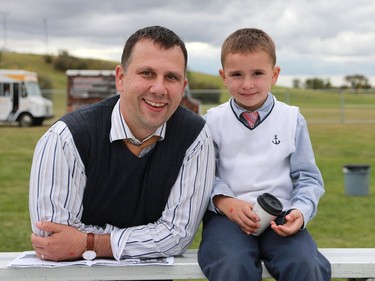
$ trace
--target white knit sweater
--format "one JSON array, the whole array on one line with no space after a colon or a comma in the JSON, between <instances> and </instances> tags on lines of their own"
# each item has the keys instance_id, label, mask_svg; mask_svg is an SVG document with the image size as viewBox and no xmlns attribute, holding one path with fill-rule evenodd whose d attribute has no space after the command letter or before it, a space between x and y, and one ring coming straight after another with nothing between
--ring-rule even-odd
<instances>
[{"instance_id":1,"label":"white knit sweater","mask_svg":"<svg viewBox=\"0 0 375 281\"><path fill-rule=\"evenodd\" d=\"M216 175L224 181L231 189L235 197L254 204L258 196L265 192L271 193L278 198L283 204L285 211L291 207L290 200L292 196L293 185L290 176L290 169L289 156L295 149L295 138L298 112L298 108L275 100L275 106L269 115L256 127L252 130L249 129L240 122L232 110L229 102L223 104L217 107L210 109L207 114L207 121L215 143L217 148L217 168Z\"/></svg>"}]
</instances>

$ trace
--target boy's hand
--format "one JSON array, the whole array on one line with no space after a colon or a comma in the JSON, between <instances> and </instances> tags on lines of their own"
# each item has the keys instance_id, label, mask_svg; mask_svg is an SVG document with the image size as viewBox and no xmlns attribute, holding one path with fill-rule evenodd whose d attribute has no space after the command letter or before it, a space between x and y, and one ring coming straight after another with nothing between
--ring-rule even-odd
<instances>
[{"instance_id":1,"label":"boy's hand","mask_svg":"<svg viewBox=\"0 0 375 281\"><path fill-rule=\"evenodd\" d=\"M285 220L286 222L282 225L278 225L273 221L271 221L271 228L279 235L284 237L289 236L299 231L303 225L304 223L304 219L302 214L299 210L295 209L285 216Z\"/></svg>"},{"instance_id":2,"label":"boy's hand","mask_svg":"<svg viewBox=\"0 0 375 281\"><path fill-rule=\"evenodd\" d=\"M214 205L218 209L224 214L232 221L238 224L245 233L249 235L252 233L256 232L259 227L260 227L258 215L251 210L253 206L249 203L242 200L226 196L218 195L213 198Z\"/></svg>"}]
</instances>

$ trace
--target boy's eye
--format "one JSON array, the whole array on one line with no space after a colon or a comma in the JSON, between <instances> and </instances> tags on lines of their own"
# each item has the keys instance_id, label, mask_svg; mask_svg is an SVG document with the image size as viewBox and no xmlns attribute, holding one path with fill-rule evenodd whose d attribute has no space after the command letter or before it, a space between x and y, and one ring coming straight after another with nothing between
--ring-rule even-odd
<instances>
[{"instance_id":1,"label":"boy's eye","mask_svg":"<svg viewBox=\"0 0 375 281\"><path fill-rule=\"evenodd\" d=\"M263 75L263 72L259 71L257 71L253 73L254 76L258 76Z\"/></svg>"},{"instance_id":2,"label":"boy's eye","mask_svg":"<svg viewBox=\"0 0 375 281\"><path fill-rule=\"evenodd\" d=\"M241 75L241 73L235 72L233 74L232 72L230 76L233 77L240 77Z\"/></svg>"}]
</instances>

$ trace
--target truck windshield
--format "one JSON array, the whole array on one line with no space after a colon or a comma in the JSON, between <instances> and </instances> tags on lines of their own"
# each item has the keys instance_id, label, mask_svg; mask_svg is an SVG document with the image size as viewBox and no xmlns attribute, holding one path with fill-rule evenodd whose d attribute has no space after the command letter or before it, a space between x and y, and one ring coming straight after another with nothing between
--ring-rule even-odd
<instances>
[{"instance_id":1,"label":"truck windshield","mask_svg":"<svg viewBox=\"0 0 375 281\"><path fill-rule=\"evenodd\" d=\"M38 83L34 82L26 82L27 92L32 96L42 96L40 88Z\"/></svg>"}]
</instances>

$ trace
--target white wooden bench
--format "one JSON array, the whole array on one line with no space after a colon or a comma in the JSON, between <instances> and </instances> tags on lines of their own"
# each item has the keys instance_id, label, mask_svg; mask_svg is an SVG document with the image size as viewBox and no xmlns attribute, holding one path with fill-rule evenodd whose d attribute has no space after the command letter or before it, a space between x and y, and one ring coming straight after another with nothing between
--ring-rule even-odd
<instances>
[{"instance_id":1,"label":"white wooden bench","mask_svg":"<svg viewBox=\"0 0 375 281\"><path fill-rule=\"evenodd\" d=\"M197 250L190 250L182 256L175 258L175 262L173 266L128 266L124 267L108 266L98 266L94 267L82 266L78 266L54 268L8 268L7 264L19 256L20 253L14 252L6 252L0 253L0 281L25 280L31 281L50 280L54 281L81 280L140 280L151 279L155 280L166 279L206 279L201 271L197 262ZM332 265L332 278L375 278L375 248L323 248L319 250L325 255ZM263 278L271 278L267 270L263 267Z\"/></svg>"}]
</instances>

